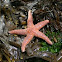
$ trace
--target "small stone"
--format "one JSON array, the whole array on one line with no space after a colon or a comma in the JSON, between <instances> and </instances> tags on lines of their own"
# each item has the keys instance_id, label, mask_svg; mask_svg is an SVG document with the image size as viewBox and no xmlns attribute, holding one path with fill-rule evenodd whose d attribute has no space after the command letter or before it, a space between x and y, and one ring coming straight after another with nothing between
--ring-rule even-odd
<instances>
[{"instance_id":1,"label":"small stone","mask_svg":"<svg viewBox=\"0 0 62 62\"><path fill-rule=\"evenodd\" d=\"M26 24L26 21L21 21L21 24L24 25Z\"/></svg>"}]
</instances>

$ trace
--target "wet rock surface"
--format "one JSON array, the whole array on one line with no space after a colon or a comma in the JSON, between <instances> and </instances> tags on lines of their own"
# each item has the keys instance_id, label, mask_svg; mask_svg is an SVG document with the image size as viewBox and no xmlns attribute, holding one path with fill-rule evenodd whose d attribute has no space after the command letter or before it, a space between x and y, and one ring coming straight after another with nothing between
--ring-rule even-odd
<instances>
[{"instance_id":1,"label":"wet rock surface","mask_svg":"<svg viewBox=\"0 0 62 62\"><path fill-rule=\"evenodd\" d=\"M5 25L4 20L4 16L3 14L0 18L0 35L4 34L3 33L3 30Z\"/></svg>"}]
</instances>

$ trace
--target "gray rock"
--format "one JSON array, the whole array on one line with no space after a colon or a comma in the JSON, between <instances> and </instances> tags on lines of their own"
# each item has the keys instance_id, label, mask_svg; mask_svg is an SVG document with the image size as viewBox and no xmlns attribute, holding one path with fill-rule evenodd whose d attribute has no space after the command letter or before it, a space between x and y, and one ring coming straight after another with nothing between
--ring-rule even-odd
<instances>
[{"instance_id":1,"label":"gray rock","mask_svg":"<svg viewBox=\"0 0 62 62\"><path fill-rule=\"evenodd\" d=\"M4 16L3 14L0 18L0 35L4 34L3 33L3 29L5 25L4 20Z\"/></svg>"}]
</instances>

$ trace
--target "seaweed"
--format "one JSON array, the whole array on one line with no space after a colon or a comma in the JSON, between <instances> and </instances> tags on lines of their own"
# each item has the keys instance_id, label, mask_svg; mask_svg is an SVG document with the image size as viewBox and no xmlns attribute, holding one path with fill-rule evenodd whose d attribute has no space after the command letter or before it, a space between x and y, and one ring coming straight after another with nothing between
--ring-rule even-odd
<instances>
[{"instance_id":1,"label":"seaweed","mask_svg":"<svg viewBox=\"0 0 62 62\"><path fill-rule=\"evenodd\" d=\"M40 51L48 51L53 53L57 53L61 50L62 44L62 39L60 35L60 34L59 30L58 32L53 32L47 31L46 34L49 38L52 37L51 39L53 43L53 45L50 45L43 41L41 42L42 48L41 46ZM56 38L57 42L55 42L54 38Z\"/></svg>"},{"instance_id":2,"label":"seaweed","mask_svg":"<svg viewBox=\"0 0 62 62\"><path fill-rule=\"evenodd\" d=\"M62 45L62 0L0 0L0 62L34 62L32 61L37 62L35 61L40 62L61 62L62 58L62 47L61 49ZM26 28L27 27L27 23L26 23L28 15L27 14L29 9L33 10L32 11L33 19L34 17L33 23L35 24L41 21L46 19L50 20L50 23L40 30L41 31L47 35L53 43L53 45L50 45L48 44L43 40L36 37L33 38L31 42L27 45L26 50L26 52L22 53L21 50L21 44L24 38L24 36L14 35L9 34L8 31L10 30L22 28Z\"/></svg>"}]
</instances>

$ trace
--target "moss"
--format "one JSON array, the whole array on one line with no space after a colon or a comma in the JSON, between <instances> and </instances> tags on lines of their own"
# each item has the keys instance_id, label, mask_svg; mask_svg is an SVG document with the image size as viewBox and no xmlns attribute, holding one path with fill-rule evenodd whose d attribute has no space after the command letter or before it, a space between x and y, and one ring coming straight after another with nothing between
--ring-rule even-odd
<instances>
[{"instance_id":1,"label":"moss","mask_svg":"<svg viewBox=\"0 0 62 62\"><path fill-rule=\"evenodd\" d=\"M48 51L53 53L58 53L61 50L61 47L62 47L62 39L61 39L61 33L59 31L58 32L50 32L50 31L48 31L46 33L47 36L50 38L50 37L52 42L53 42L53 45L49 45L49 44L47 44L46 42L43 41L41 42L42 47L40 48L40 51ZM57 40L56 44L53 39L55 36ZM52 37L52 38L51 37Z\"/></svg>"}]
</instances>

